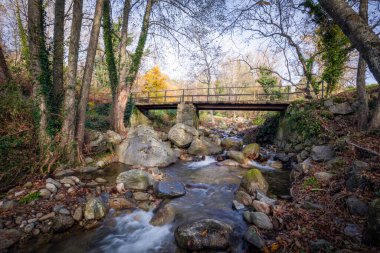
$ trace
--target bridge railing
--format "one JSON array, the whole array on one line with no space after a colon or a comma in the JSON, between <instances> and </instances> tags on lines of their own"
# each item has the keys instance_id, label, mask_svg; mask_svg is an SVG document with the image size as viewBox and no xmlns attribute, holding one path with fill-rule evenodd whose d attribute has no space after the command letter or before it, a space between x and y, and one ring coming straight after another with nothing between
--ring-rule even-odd
<instances>
[{"instance_id":1,"label":"bridge railing","mask_svg":"<svg viewBox=\"0 0 380 253\"><path fill-rule=\"evenodd\" d=\"M198 103L242 103L280 101L286 102L294 100L300 97L305 93L301 92L293 92L290 90L290 86L280 87L282 86L271 87L269 91L265 91L261 86L251 86L247 87L229 87L207 88L201 88L181 89L157 91L141 92L133 92L132 96L136 104L163 104L187 102Z\"/></svg>"}]
</instances>

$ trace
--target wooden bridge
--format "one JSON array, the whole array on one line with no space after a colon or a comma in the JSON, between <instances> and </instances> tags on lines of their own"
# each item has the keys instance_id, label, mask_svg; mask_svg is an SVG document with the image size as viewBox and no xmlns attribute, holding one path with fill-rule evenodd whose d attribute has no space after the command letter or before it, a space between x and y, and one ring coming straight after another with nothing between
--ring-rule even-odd
<instances>
[{"instance_id":1,"label":"wooden bridge","mask_svg":"<svg viewBox=\"0 0 380 253\"><path fill-rule=\"evenodd\" d=\"M185 103L193 104L197 110L240 110L251 111L255 110L266 111L285 111L290 102L302 96L304 92L290 92L290 86L282 87L271 87L269 91L265 92L262 86L250 86L248 87L229 87L207 88L180 89L174 90L155 91L145 92L133 92L132 97L137 108L142 111L162 109L177 109L178 104Z\"/></svg>"}]
</instances>

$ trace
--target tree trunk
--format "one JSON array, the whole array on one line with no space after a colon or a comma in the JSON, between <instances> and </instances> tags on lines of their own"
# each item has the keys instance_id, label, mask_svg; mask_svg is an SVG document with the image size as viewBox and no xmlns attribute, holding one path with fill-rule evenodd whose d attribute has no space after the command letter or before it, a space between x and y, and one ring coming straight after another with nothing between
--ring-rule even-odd
<instances>
[{"instance_id":1,"label":"tree trunk","mask_svg":"<svg viewBox=\"0 0 380 253\"><path fill-rule=\"evenodd\" d=\"M11 80L11 78L5 57L3 51L1 43L0 44L0 85L7 83Z\"/></svg>"},{"instance_id":2,"label":"tree trunk","mask_svg":"<svg viewBox=\"0 0 380 253\"><path fill-rule=\"evenodd\" d=\"M74 0L73 7L73 16L72 20L69 46L68 65L68 70L67 74L68 78L67 83L65 86L65 93L63 107L63 115L64 117L62 125L61 134L61 147L64 147L64 153L65 157L69 162L73 162L75 157L75 122L76 110L75 91L77 79L77 72L78 56L83 13L83 0Z\"/></svg>"},{"instance_id":3,"label":"tree trunk","mask_svg":"<svg viewBox=\"0 0 380 253\"><path fill-rule=\"evenodd\" d=\"M21 57L26 67L29 68L29 56L30 56L28 44L28 38L22 23L20 12L19 3L18 5L18 0L15 1L16 5L16 19L17 21L18 31L20 39L21 51Z\"/></svg>"},{"instance_id":4,"label":"tree trunk","mask_svg":"<svg viewBox=\"0 0 380 253\"><path fill-rule=\"evenodd\" d=\"M112 38L113 34L112 21L112 15L110 2L109 0L105 0L103 10L103 36L105 48L106 63L107 67L109 80L111 88L113 101L115 96L118 80L118 76L115 59L113 42Z\"/></svg>"},{"instance_id":5,"label":"tree trunk","mask_svg":"<svg viewBox=\"0 0 380 253\"><path fill-rule=\"evenodd\" d=\"M149 22L150 16L154 2L154 0L148 0L145 11L141 30L137 46L131 60L129 71L123 70L126 64L122 64L122 69L120 75L120 83L116 93L114 107L114 123L115 131L119 133L125 133L124 115L127 103L130 96L130 92L133 84L136 78L140 65L144 50L149 28ZM126 47L122 46L121 50ZM125 19L123 21L123 28L124 24ZM123 54L120 55L123 57Z\"/></svg>"},{"instance_id":6,"label":"tree trunk","mask_svg":"<svg viewBox=\"0 0 380 253\"><path fill-rule=\"evenodd\" d=\"M55 0L55 12L54 29L53 60L53 90L52 95L53 100L52 103L54 115L58 115L61 105L64 94L63 81L63 71L64 49L64 26L65 4L65 0Z\"/></svg>"},{"instance_id":7,"label":"tree trunk","mask_svg":"<svg viewBox=\"0 0 380 253\"><path fill-rule=\"evenodd\" d=\"M344 0L318 0L324 9L334 20L338 24L354 46L365 60L368 66L378 83L380 83L380 39L374 32L367 22L360 17ZM379 94L376 105L369 128L374 129L380 127L380 94Z\"/></svg>"},{"instance_id":8,"label":"tree trunk","mask_svg":"<svg viewBox=\"0 0 380 253\"><path fill-rule=\"evenodd\" d=\"M37 112L35 117L38 134L38 139L41 155L44 156L45 150L50 144L50 138L47 133L48 121L48 111L44 89L42 81L46 79L43 75L45 74L41 65L43 50L42 44L46 41L44 40L43 21L43 0L28 0L28 32L30 60L30 72L33 82L33 96L35 103L35 109Z\"/></svg>"},{"instance_id":9,"label":"tree trunk","mask_svg":"<svg viewBox=\"0 0 380 253\"><path fill-rule=\"evenodd\" d=\"M120 62L121 66L120 71L119 82L115 92L115 96L113 98L113 108L112 119L113 126L115 131L119 133L125 133L124 116L125 108L128 100L128 96L126 88L126 77L128 68L127 63L127 53L126 49L128 36L128 27L129 19L131 4L131 0L125 0L123 12L123 20L121 33L120 54Z\"/></svg>"},{"instance_id":10,"label":"tree trunk","mask_svg":"<svg viewBox=\"0 0 380 253\"><path fill-rule=\"evenodd\" d=\"M358 127L363 130L367 130L366 129L368 125L368 119L369 113L368 100L366 90L366 81L365 83L366 75L366 68L367 66L365 61L361 55L362 54L360 54L358 62L357 77L357 91L359 103L359 110L358 117L359 115L358 123ZM362 18L367 22L368 22L368 0L360 0L360 8L359 13Z\"/></svg>"},{"instance_id":11,"label":"tree trunk","mask_svg":"<svg viewBox=\"0 0 380 253\"><path fill-rule=\"evenodd\" d=\"M86 112L92 77L95 58L98 41L99 36L102 13L103 8L104 0L97 0L93 23L91 32L90 39L87 51L87 55L83 77L80 99L78 107L78 116L77 129L76 136L79 154L81 157L83 148L84 140L85 124L86 116Z\"/></svg>"}]
</instances>

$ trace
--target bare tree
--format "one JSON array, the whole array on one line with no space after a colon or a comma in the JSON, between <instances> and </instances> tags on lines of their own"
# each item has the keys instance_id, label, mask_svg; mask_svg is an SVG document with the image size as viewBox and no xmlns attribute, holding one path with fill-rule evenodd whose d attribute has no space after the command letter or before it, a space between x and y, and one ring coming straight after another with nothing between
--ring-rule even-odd
<instances>
[{"instance_id":1,"label":"bare tree","mask_svg":"<svg viewBox=\"0 0 380 253\"><path fill-rule=\"evenodd\" d=\"M65 86L65 91L63 107L63 114L64 118L61 131L61 146L65 148L65 152L64 153L68 161L73 162L74 158L75 128L76 104L75 93L75 89L77 81L77 73L78 57L80 37L81 29L82 25L83 9L83 0L73 0L73 16L72 20L69 46L68 67L67 76L68 74L67 83Z\"/></svg>"},{"instance_id":2,"label":"bare tree","mask_svg":"<svg viewBox=\"0 0 380 253\"><path fill-rule=\"evenodd\" d=\"M324 9L334 20L338 24L354 46L365 60L378 83L380 83L380 39L366 21L362 18L343 0L318 0ZM370 129L380 128L380 96L379 94L377 102L370 124Z\"/></svg>"},{"instance_id":3,"label":"bare tree","mask_svg":"<svg viewBox=\"0 0 380 253\"><path fill-rule=\"evenodd\" d=\"M81 93L78 108L78 119L77 123L76 136L78 148L78 152L81 159L84 141L84 140L86 113L89 94L93 71L94 63L99 36L103 8L104 0L97 0L96 4L94 17L91 32L89 44L87 50L86 64L85 65L82 84Z\"/></svg>"}]
</instances>

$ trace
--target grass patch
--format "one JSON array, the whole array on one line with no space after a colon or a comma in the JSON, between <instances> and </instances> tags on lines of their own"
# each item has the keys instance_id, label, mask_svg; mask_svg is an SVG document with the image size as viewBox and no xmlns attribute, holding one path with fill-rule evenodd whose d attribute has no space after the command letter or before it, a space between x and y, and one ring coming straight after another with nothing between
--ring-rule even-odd
<instances>
[{"instance_id":1,"label":"grass patch","mask_svg":"<svg viewBox=\"0 0 380 253\"><path fill-rule=\"evenodd\" d=\"M303 183L303 186L305 189L309 187L316 188L320 188L320 184L319 183L315 177L310 177L306 179L305 179Z\"/></svg>"},{"instance_id":2,"label":"grass patch","mask_svg":"<svg viewBox=\"0 0 380 253\"><path fill-rule=\"evenodd\" d=\"M41 195L40 197L40 192L38 191L36 192L30 193L27 195L26 195L19 200L19 203L22 204L27 204L33 201L40 199Z\"/></svg>"}]
</instances>

